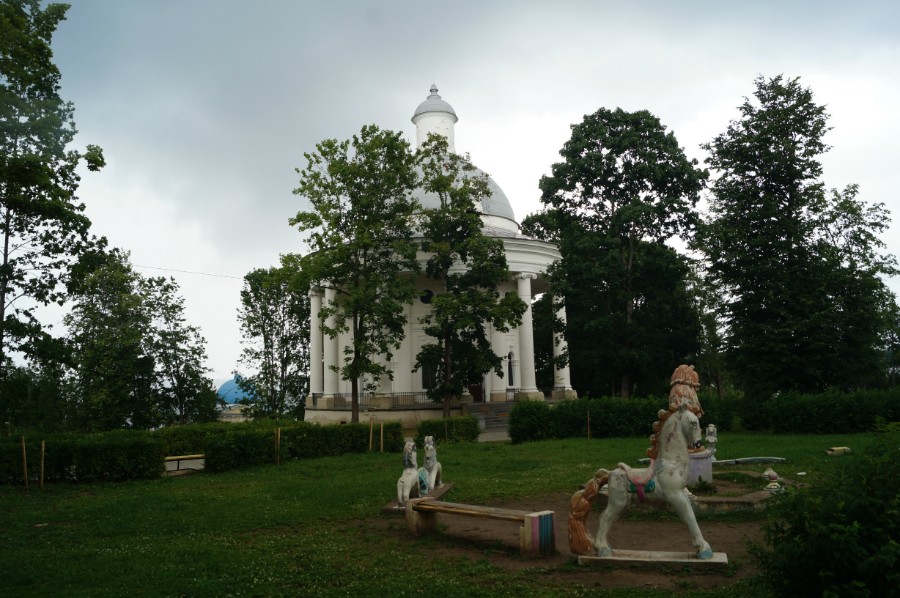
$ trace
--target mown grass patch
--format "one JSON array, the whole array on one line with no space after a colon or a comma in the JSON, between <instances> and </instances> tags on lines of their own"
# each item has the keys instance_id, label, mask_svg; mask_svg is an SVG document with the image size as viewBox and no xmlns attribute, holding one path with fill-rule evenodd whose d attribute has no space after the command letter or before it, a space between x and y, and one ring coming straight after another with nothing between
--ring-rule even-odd
<instances>
[{"instance_id":1,"label":"mown grass patch","mask_svg":"<svg viewBox=\"0 0 900 598\"><path fill-rule=\"evenodd\" d=\"M0 596L111 596L384 595L500 596L659 595L645 590L604 592L569 581L562 584L536 560L534 567L516 572L493 567L488 557L473 550L472 558L447 563L438 558L434 539L417 541L384 532L379 509L393 497L401 468L400 454L373 453L293 461L280 466L264 466L243 471L121 483L53 484L42 490L0 486L0 568ZM445 480L455 482L451 500L487 505L510 499L573 491L600 467L612 468L620 461L634 462L645 453L645 439L573 439L512 445L508 443L443 444L439 449ZM810 437L720 434L718 457L781 456L789 460L775 468L785 477L806 470L810 480L840 459L854 459L856 454L829 458L824 451L831 446L850 446L856 451L870 442L869 434ZM714 595L753 595L740 584Z\"/></svg>"}]
</instances>

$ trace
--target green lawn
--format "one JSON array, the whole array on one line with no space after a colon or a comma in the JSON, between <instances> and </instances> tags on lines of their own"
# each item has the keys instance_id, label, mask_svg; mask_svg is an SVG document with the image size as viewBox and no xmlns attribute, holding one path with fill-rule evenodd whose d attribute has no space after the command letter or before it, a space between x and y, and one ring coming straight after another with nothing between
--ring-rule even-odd
<instances>
[{"instance_id":1,"label":"green lawn","mask_svg":"<svg viewBox=\"0 0 900 598\"><path fill-rule=\"evenodd\" d=\"M599 595L573 582L561 585L542 573L541 562L521 573L494 568L481 550L473 546L472 557L449 563L435 557L435 539L402 542L378 526L379 510L394 494L401 467L400 454L373 454L300 461L237 472L115 484L51 485L44 490L0 486L0 596L247 596L314 595L546 596ZM440 446L439 455L447 480L455 482L452 501L487 504L509 498L573 491L599 468L643 457L646 439L580 439L522 444L484 443ZM717 457L778 456L789 460L775 468L788 478L806 470L809 482L844 458L827 457L825 448L848 445L858 452L871 441L871 435L785 436L722 433ZM619 596L656 595L638 589L609 594ZM730 594L743 595L738 586Z\"/></svg>"}]
</instances>

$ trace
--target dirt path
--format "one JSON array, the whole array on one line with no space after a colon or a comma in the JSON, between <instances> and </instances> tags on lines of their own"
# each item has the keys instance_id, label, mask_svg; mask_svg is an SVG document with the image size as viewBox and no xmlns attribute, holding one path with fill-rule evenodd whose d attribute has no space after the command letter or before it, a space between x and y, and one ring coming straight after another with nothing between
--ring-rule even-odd
<instances>
[{"instance_id":1,"label":"dirt path","mask_svg":"<svg viewBox=\"0 0 900 598\"><path fill-rule=\"evenodd\" d=\"M564 567L577 559L568 548L567 524L570 494L558 494L543 497L497 503L490 506L527 510L553 510L556 514L556 543L558 552L555 556L539 558L521 557L518 552L518 526L509 522L457 516L441 516L440 523L444 541L438 544L437 550L448 557L486 558L495 566L509 570L551 567L551 571L545 573L563 582L579 584L589 588L645 587L678 590L715 588L754 574L756 570L748 553L749 541L762 541L761 522L700 522L701 531L715 552L727 552L730 565L726 570L685 571L684 567L669 566L581 567ZM679 521L639 521L619 520L610 531L609 538L612 548L639 550L694 552L685 525ZM396 533L408 536L404 521L396 521L391 527ZM599 511L595 508L588 520L588 529L594 531Z\"/></svg>"}]
</instances>

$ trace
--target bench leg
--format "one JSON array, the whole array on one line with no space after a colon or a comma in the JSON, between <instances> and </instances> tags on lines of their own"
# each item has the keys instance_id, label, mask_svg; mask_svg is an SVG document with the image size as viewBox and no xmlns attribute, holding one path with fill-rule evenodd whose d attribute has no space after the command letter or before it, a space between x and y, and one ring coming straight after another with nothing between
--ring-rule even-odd
<instances>
[{"instance_id":1,"label":"bench leg","mask_svg":"<svg viewBox=\"0 0 900 598\"><path fill-rule=\"evenodd\" d=\"M552 510L533 513L525 516L523 525L520 531L520 547L523 553L538 554L550 554L556 551L555 538L555 514Z\"/></svg>"},{"instance_id":2,"label":"bench leg","mask_svg":"<svg viewBox=\"0 0 900 598\"><path fill-rule=\"evenodd\" d=\"M437 530L437 513L431 512L421 512L414 510L413 506L418 500L412 499L406 502L406 519L408 530L413 534L417 535L431 533Z\"/></svg>"}]
</instances>

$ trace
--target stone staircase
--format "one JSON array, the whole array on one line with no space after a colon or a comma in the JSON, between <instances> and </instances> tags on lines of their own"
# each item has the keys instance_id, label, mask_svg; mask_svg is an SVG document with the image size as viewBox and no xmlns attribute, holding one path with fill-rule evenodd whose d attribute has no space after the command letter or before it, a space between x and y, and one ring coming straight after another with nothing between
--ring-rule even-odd
<instances>
[{"instance_id":1,"label":"stone staircase","mask_svg":"<svg viewBox=\"0 0 900 598\"><path fill-rule=\"evenodd\" d=\"M515 404L514 402L498 402L496 403L475 403L467 405L467 413L474 416L484 423L484 432L504 431L508 429L509 414Z\"/></svg>"}]
</instances>

